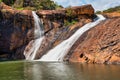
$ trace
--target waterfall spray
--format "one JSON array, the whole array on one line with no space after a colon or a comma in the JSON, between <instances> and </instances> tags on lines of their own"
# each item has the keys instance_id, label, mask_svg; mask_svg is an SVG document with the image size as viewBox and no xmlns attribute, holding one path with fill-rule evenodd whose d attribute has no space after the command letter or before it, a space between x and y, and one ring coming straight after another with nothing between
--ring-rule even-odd
<instances>
[{"instance_id":1,"label":"waterfall spray","mask_svg":"<svg viewBox=\"0 0 120 80\"><path fill-rule=\"evenodd\" d=\"M42 22L33 10L32 13L33 15L35 28L34 33L34 39L36 40L34 40L29 43L31 47L30 48L29 50L25 49L24 54L26 58L26 60L34 60L37 52L44 38L44 32Z\"/></svg>"},{"instance_id":2,"label":"waterfall spray","mask_svg":"<svg viewBox=\"0 0 120 80\"><path fill-rule=\"evenodd\" d=\"M76 31L71 37L66 40L62 42L58 45L52 49L47 53L40 58L39 61L63 61L64 57L68 52L73 45L79 38L82 34L91 28L95 26L103 20L105 20L105 18L101 15L97 15L98 17L98 19L93 22L91 22L85 25Z\"/></svg>"}]
</instances>

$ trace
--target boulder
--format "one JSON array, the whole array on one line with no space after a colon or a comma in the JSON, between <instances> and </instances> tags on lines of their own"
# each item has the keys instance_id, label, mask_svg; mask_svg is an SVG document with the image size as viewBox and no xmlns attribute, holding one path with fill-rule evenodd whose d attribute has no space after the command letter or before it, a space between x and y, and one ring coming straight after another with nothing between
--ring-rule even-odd
<instances>
[{"instance_id":1,"label":"boulder","mask_svg":"<svg viewBox=\"0 0 120 80\"><path fill-rule=\"evenodd\" d=\"M69 9L73 11L71 12L73 16L74 15L79 15L86 14L87 16L87 14L91 16L92 15L94 15L94 9L91 4L86 4L88 5L76 6L68 8L65 9L68 10Z\"/></svg>"}]
</instances>

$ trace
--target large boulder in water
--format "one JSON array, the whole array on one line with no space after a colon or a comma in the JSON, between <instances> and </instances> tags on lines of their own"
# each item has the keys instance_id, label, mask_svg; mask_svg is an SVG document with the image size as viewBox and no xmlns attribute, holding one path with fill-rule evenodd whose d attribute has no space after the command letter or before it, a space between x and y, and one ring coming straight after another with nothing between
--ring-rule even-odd
<instances>
[{"instance_id":1,"label":"large boulder in water","mask_svg":"<svg viewBox=\"0 0 120 80\"><path fill-rule=\"evenodd\" d=\"M69 52L69 53L66 58L68 60L71 62L78 62L95 63L104 63L111 64L109 63L115 64L119 64L120 62L120 17L116 18L112 18L108 19L105 21L101 23L95 27L84 33L73 46Z\"/></svg>"}]
</instances>

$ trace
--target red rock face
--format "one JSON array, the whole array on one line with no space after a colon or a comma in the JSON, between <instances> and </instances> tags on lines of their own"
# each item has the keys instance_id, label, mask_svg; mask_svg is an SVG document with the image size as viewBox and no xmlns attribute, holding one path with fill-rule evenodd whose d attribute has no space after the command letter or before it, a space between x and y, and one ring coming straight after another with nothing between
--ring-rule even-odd
<instances>
[{"instance_id":1,"label":"red rock face","mask_svg":"<svg viewBox=\"0 0 120 80\"><path fill-rule=\"evenodd\" d=\"M74 44L66 58L66 60L69 60L71 62L81 62L86 63L84 62L89 63L107 63L107 64L111 63L115 64L120 63L120 18L111 18L113 19L108 19L105 21L101 23L95 27L83 34L75 44Z\"/></svg>"},{"instance_id":2,"label":"red rock face","mask_svg":"<svg viewBox=\"0 0 120 80\"><path fill-rule=\"evenodd\" d=\"M0 9L13 9L9 6L8 6L2 2L0 4Z\"/></svg>"},{"instance_id":3,"label":"red rock face","mask_svg":"<svg viewBox=\"0 0 120 80\"><path fill-rule=\"evenodd\" d=\"M0 8L0 54L7 54L11 56L12 54L13 58L19 59L24 58L23 53L25 47L28 43L28 42L34 38L33 34L34 30L34 25L33 20L32 11L26 10L20 11L13 9L12 8L8 6L3 3L1 3Z\"/></svg>"},{"instance_id":4,"label":"red rock face","mask_svg":"<svg viewBox=\"0 0 120 80\"><path fill-rule=\"evenodd\" d=\"M73 46L66 57L65 56L65 61L67 60L71 62L75 62L98 63L116 63L114 64L120 63L120 21L119 14L116 19L115 17L117 16L110 17L111 15L112 14L108 15L109 14L105 15L109 18L111 18L104 21L95 27L84 33ZM34 23L32 13L32 11L28 10L16 10L8 6L1 2L0 7L0 58L3 57L18 59L24 59L24 55L23 54L24 51L26 46L30 49L32 47L27 44L30 42L35 39L34 38ZM91 5L85 5L87 6L79 7L72 7L72 14L76 16L79 18L79 22L74 25L70 26L64 26L64 19L65 21L68 16L66 14L66 9L61 10L57 11L55 10L49 11L51 10L37 11L37 13L41 19L42 18L44 23L45 37L40 48L39 49L36 56L36 59L39 59L42 55L46 53L51 49L62 42L63 41L69 38L77 29L81 27L85 24L93 20L94 10Z\"/></svg>"},{"instance_id":5,"label":"red rock face","mask_svg":"<svg viewBox=\"0 0 120 80\"><path fill-rule=\"evenodd\" d=\"M72 8L67 9L69 8L65 8L60 10L39 10L36 12L39 17L43 19L44 25L45 33L53 29L54 28L58 28L63 27L65 19L66 20L71 20L69 21L76 19L81 23L82 21L82 23L86 23L91 22L94 18L95 16L93 7L90 5L84 5L85 6L70 7ZM53 22L53 25L54 27L49 26L50 22ZM71 16L68 16L69 13ZM70 9L70 11L68 10ZM72 17L73 16L75 17Z\"/></svg>"},{"instance_id":6,"label":"red rock face","mask_svg":"<svg viewBox=\"0 0 120 80\"><path fill-rule=\"evenodd\" d=\"M94 14L94 10L91 5L87 5L82 7L71 8L72 11L76 13L77 14L74 14L78 20L79 17L81 17L81 20L77 23L75 25L69 26L64 26L64 20L68 20L70 18L66 18L69 16L65 13L67 13L67 9L57 10L41 10L37 11L38 16L43 19L44 25L45 34L45 38L42 43L42 44L37 53L36 58L36 59L40 59L40 57L44 54L45 54L51 49L59 44L63 41L69 38L74 32L85 24L92 21L93 19L94 18L87 15L89 15L93 16ZM84 13L82 12L85 11ZM90 14L89 12L90 10ZM70 19L71 21L71 18Z\"/></svg>"},{"instance_id":7,"label":"red rock face","mask_svg":"<svg viewBox=\"0 0 120 80\"><path fill-rule=\"evenodd\" d=\"M45 34L45 38L42 43L41 46L38 51L36 57L36 59L40 59L41 56L45 54L51 49L58 45L59 44L63 41L67 39L74 33L76 32L74 31L76 31L86 23L84 23L80 22L72 26L69 26L57 27L57 25L53 24L53 22L50 23L54 25L52 25L53 28Z\"/></svg>"},{"instance_id":8,"label":"red rock face","mask_svg":"<svg viewBox=\"0 0 120 80\"><path fill-rule=\"evenodd\" d=\"M84 14L93 15L94 13L94 9L91 5L87 4L89 5L78 6L69 8L72 10L72 14L75 15L80 15ZM66 7L66 9L67 9L67 8Z\"/></svg>"},{"instance_id":9,"label":"red rock face","mask_svg":"<svg viewBox=\"0 0 120 80\"><path fill-rule=\"evenodd\" d=\"M13 56L13 58L18 59L24 58L23 52L24 52L26 45L30 50L31 46L27 44L33 40L34 40L34 22L32 14L32 11L28 10L16 10L8 6L3 3L0 6L0 54L10 54L10 57ZM92 21L93 17L87 16L90 15L94 15L94 9L92 8L93 7L89 5L87 6L75 8L70 8L74 11L76 11L77 18L79 18L81 15L82 19L78 23L72 26L64 26L64 20L65 20L67 16L66 14L66 10L65 9L61 10L49 10L37 11L38 16L43 19L45 34L45 38L42 43L42 44L37 53L36 58L37 59L38 59L44 54L57 45L64 40L68 38L79 28L85 24L91 21ZM89 11L91 11L90 13L89 15ZM83 11L84 11L86 12L83 13ZM85 9L87 10L84 10ZM81 11L82 10L82 13Z\"/></svg>"},{"instance_id":10,"label":"red rock face","mask_svg":"<svg viewBox=\"0 0 120 80\"><path fill-rule=\"evenodd\" d=\"M108 18L119 17L120 17L120 13L118 12L113 12L109 13L103 13L104 16Z\"/></svg>"}]
</instances>

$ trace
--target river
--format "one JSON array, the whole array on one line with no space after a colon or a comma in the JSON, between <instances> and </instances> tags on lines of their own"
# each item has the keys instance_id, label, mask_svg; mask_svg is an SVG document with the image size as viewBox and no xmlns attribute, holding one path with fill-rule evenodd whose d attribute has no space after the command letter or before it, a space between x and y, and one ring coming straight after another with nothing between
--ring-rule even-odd
<instances>
[{"instance_id":1,"label":"river","mask_svg":"<svg viewBox=\"0 0 120 80\"><path fill-rule=\"evenodd\" d=\"M0 80L120 80L120 65L109 65L93 64L89 64L73 63L54 63L50 62L52 63L42 62L36 62L20 61L9 61L7 62L0 62Z\"/></svg>"}]
</instances>

